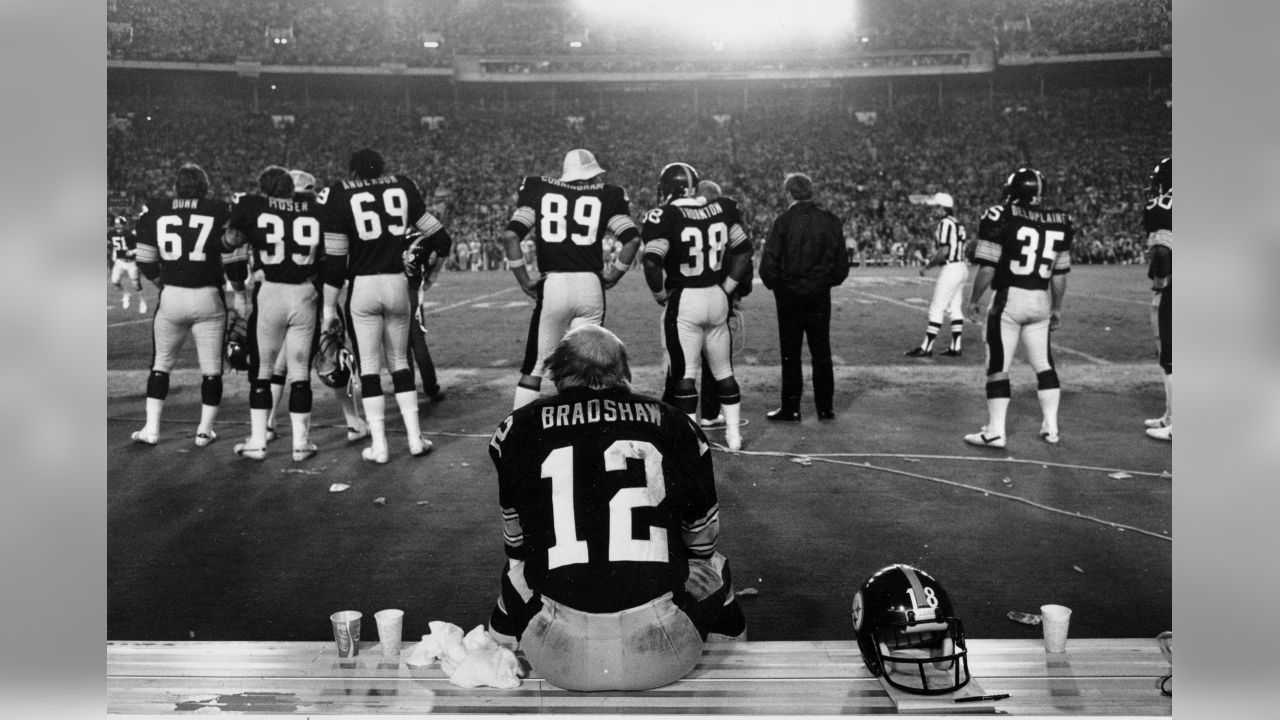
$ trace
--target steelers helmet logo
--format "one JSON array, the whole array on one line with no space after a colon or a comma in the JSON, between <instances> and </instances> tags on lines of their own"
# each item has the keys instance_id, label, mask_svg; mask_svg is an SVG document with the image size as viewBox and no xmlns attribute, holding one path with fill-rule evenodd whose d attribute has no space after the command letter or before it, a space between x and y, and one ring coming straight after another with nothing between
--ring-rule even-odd
<instances>
[{"instance_id":1,"label":"steelers helmet logo","mask_svg":"<svg viewBox=\"0 0 1280 720\"><path fill-rule=\"evenodd\" d=\"M864 608L862 594L859 590L853 598L852 609L852 619L855 632L861 629Z\"/></svg>"}]
</instances>

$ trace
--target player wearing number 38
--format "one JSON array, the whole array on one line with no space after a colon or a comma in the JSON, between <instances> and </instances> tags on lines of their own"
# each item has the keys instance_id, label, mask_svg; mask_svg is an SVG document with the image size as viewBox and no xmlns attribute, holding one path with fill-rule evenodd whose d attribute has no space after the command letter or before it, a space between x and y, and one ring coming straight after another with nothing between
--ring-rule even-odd
<instances>
[{"instance_id":1,"label":"player wearing number 38","mask_svg":"<svg viewBox=\"0 0 1280 720\"><path fill-rule=\"evenodd\" d=\"M491 615L489 631L499 641L519 644L534 670L559 687L578 691L647 689L671 683L687 674L700 659L703 641L745 640L746 623L733 591L726 559L716 549L720 519L710 448L698 425L675 407L631 391L627 352L619 339L603 326L585 325L567 333L548 358L547 370L559 393L515 410L496 428L489 451L497 470L506 554L498 602Z\"/></svg>"},{"instance_id":2,"label":"player wearing number 38","mask_svg":"<svg viewBox=\"0 0 1280 720\"><path fill-rule=\"evenodd\" d=\"M981 300L989 286L994 292L986 317L987 378L986 387L988 422L980 432L964 436L967 443L1000 449L1006 447L1006 412L1011 398L1009 368L1020 341L1024 345L1028 361L1036 373L1042 417L1040 438L1051 445L1059 442L1058 413L1060 386L1050 349L1050 332L1059 326L1070 264L1070 249L1075 231L1069 214L1041 206L1047 188L1044 176L1037 170L1025 166L1010 174L1004 186L1002 203L988 208L980 221L975 258L978 267L967 312L971 321L979 321Z\"/></svg>"}]
</instances>

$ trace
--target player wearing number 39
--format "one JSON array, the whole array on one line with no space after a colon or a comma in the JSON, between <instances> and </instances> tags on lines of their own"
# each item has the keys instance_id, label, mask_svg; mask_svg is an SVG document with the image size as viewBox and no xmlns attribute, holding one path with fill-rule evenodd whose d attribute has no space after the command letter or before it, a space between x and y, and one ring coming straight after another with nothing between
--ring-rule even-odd
<instances>
[{"instance_id":1,"label":"player wearing number 39","mask_svg":"<svg viewBox=\"0 0 1280 720\"><path fill-rule=\"evenodd\" d=\"M695 384L705 346L712 377L701 378L703 383L715 382L726 423L726 445L735 452L741 448L740 422L741 396L733 371L728 323L731 296L740 283L751 284L751 246L738 209L733 200L725 198L710 201L698 195L699 177L693 166L679 162L666 165L659 178L658 193L660 206L647 214L642 231L644 246L643 262L646 281L657 302L666 307L663 317L663 337L674 404L696 421L698 394Z\"/></svg>"},{"instance_id":2,"label":"player wearing number 39","mask_svg":"<svg viewBox=\"0 0 1280 720\"><path fill-rule=\"evenodd\" d=\"M1002 203L988 208L980 220L975 258L978 268L968 306L969 319L977 323L981 315L980 301L989 286L994 292L986 317L987 378L986 383L988 422L980 432L964 436L967 443L1000 449L1006 446L1006 414L1011 395L1009 368L1020 341L1024 345L1026 356L1037 377L1038 397L1042 412L1041 439L1053 445L1059 442L1058 413L1060 393L1059 382L1050 348L1050 332L1059 326L1070 264L1070 250L1075 231L1069 214L1041 206L1047 188L1045 178L1038 170L1023 166L1010 175L1005 184Z\"/></svg>"},{"instance_id":3,"label":"player wearing number 39","mask_svg":"<svg viewBox=\"0 0 1280 720\"><path fill-rule=\"evenodd\" d=\"M735 598L726 558L715 550L720 526L711 450L700 428L684 414L657 399L631 392L627 352L619 339L604 327L587 325L568 332L550 355L546 368L559 393L515 410L497 428L488 450L497 470L506 556L499 598L490 618L490 633L501 642L518 642L533 669L558 687L577 691L647 689L678 681L698 663L704 641L745 640L747 623Z\"/></svg>"},{"instance_id":4,"label":"player wearing number 39","mask_svg":"<svg viewBox=\"0 0 1280 720\"><path fill-rule=\"evenodd\" d=\"M324 206L324 289L323 328L327 333L338 326L337 301L343 284L350 279L346 311L348 328L359 373L362 400L372 444L361 453L364 460L381 464L389 460L385 423L385 403L380 374L384 367L390 371L395 399L404 423L411 455L426 455L433 445L421 435L415 381L407 359L411 303L403 256L408 244L406 236L412 226L434 242L450 242L442 223L429 212L416 182L400 174L384 174L384 160L378 152L367 148L352 153L349 165L351 178L326 188L316 199Z\"/></svg>"},{"instance_id":5,"label":"player wearing number 39","mask_svg":"<svg viewBox=\"0 0 1280 720\"><path fill-rule=\"evenodd\" d=\"M210 187L206 173L196 164L184 164L176 173L173 196L148 201L138 222L136 258L142 273L161 290L153 320L153 357L146 389L146 419L144 427L132 434L132 441L154 446L158 441L162 411L169 390L170 374L188 334L194 336L201 374L201 417L195 435L195 446L204 448L218 437L213 428L222 397L223 344L227 321L227 310L222 288L224 279L232 284L236 312L243 318L247 313L244 281L247 275L247 256L242 250L223 254L222 238L230 212L227 202L207 197Z\"/></svg>"},{"instance_id":6,"label":"player wearing number 39","mask_svg":"<svg viewBox=\"0 0 1280 720\"><path fill-rule=\"evenodd\" d=\"M506 261L524 292L536 301L530 323L524 358L513 404L516 409L538 398L547 355L568 330L584 324L603 324L605 312L604 290L613 286L628 269L639 247L639 232L630 216L628 196L623 188L601 182L604 172L590 151L577 148L566 153L560 178L524 177L518 192L517 206L503 234ZM520 243L534 229L537 266L543 277L536 282L529 276ZM611 232L623 246L618 258L606 269L603 262L603 237Z\"/></svg>"}]
</instances>

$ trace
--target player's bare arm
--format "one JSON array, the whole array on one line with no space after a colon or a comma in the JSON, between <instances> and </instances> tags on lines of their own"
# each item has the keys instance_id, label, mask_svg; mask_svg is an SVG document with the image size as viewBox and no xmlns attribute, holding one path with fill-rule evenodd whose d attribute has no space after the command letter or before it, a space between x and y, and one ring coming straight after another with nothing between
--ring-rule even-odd
<instances>
[{"instance_id":1,"label":"player's bare arm","mask_svg":"<svg viewBox=\"0 0 1280 720\"><path fill-rule=\"evenodd\" d=\"M663 286L663 276L662 257L652 253L645 253L642 259L642 263L646 282L656 302L660 305L665 305L669 295Z\"/></svg>"},{"instance_id":2,"label":"player's bare arm","mask_svg":"<svg viewBox=\"0 0 1280 720\"><path fill-rule=\"evenodd\" d=\"M1049 329L1052 331L1058 329L1061 325L1062 306L1067 287L1067 273L1059 273L1052 276L1050 284L1051 300L1051 309Z\"/></svg>"},{"instance_id":3,"label":"player's bare arm","mask_svg":"<svg viewBox=\"0 0 1280 720\"><path fill-rule=\"evenodd\" d=\"M504 231L503 238L504 251L508 266L512 271L522 291L530 297L536 300L537 296L536 282L532 280L527 269L520 243L521 237L509 229Z\"/></svg>"},{"instance_id":4,"label":"player's bare arm","mask_svg":"<svg viewBox=\"0 0 1280 720\"><path fill-rule=\"evenodd\" d=\"M602 279L606 289L612 288L630 268L641 245L639 235L626 242L618 253L618 257L609 266L604 269Z\"/></svg>"},{"instance_id":5,"label":"player's bare arm","mask_svg":"<svg viewBox=\"0 0 1280 720\"><path fill-rule=\"evenodd\" d=\"M966 316L971 322L978 323L982 320L982 314L981 302L982 298L990 286L995 274L995 267L988 265L980 265L975 276L974 282L966 312Z\"/></svg>"}]
</instances>

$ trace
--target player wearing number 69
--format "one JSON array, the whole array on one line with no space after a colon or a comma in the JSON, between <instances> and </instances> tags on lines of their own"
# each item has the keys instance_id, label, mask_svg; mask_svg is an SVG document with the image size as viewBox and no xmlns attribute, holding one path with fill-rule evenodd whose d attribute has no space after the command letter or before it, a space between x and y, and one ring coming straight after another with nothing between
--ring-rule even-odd
<instances>
[{"instance_id":1,"label":"player wearing number 69","mask_svg":"<svg viewBox=\"0 0 1280 720\"><path fill-rule=\"evenodd\" d=\"M146 419L144 427L132 434L132 441L155 446L158 440L163 407L169 390L170 374L188 334L194 336L201 374L201 417L195 433L195 446L204 448L218 437L213 428L222 397L223 344L227 321L227 310L222 288L224 279L232 284L236 312L242 317L247 314L244 281L247 275L247 257L242 250L224 253L222 238L230 212L227 202L207 197L210 187L207 175L198 165L184 164L176 173L173 197L148 200L138 221L136 257L141 272L161 290L153 320L153 357L146 389Z\"/></svg>"},{"instance_id":2,"label":"player wearing number 69","mask_svg":"<svg viewBox=\"0 0 1280 720\"><path fill-rule=\"evenodd\" d=\"M986 317L987 378L986 383L988 422L980 432L964 436L967 443L1000 449L1006 446L1006 414L1011 395L1009 368L1020 341L1024 345L1029 362L1036 373L1042 417L1040 436L1047 443L1058 444L1059 381L1050 349L1050 332L1059 326L1067 281L1074 228L1069 214L1041 206L1048 184L1040 171L1023 166L1009 176L1004 186L1002 203L988 208L980 220L975 258L978 269L971 292L967 314L970 320L978 323L981 312L980 301L989 286L994 292Z\"/></svg>"},{"instance_id":3,"label":"player wearing number 69","mask_svg":"<svg viewBox=\"0 0 1280 720\"><path fill-rule=\"evenodd\" d=\"M547 355L568 330L584 324L603 324L605 312L604 290L614 285L628 269L639 247L639 231L630 216L628 193L621 187L601 182L604 170L589 150L575 149L566 153L560 178L525 176L519 189L516 208L503 234L505 257L522 290L536 301L529 327L524 358L514 400L514 409L538 399ZM543 277L536 281L529 276L520 243L534 229L537 266ZM603 262L603 237L610 232L624 245L617 260L606 268Z\"/></svg>"},{"instance_id":4,"label":"player wearing number 69","mask_svg":"<svg viewBox=\"0 0 1280 720\"><path fill-rule=\"evenodd\" d=\"M372 444L361 453L364 460L382 464L390 459L385 428L385 403L380 374L384 367L390 371L395 399L405 425L410 453L418 457L431 451L431 442L421 436L415 380L407 358L411 302L403 257L407 244L406 235L412 226L429 238L431 243L452 244L442 223L429 212L416 182L401 174L384 174L384 160L379 153L366 147L351 154L349 166L351 177L324 189L316 198L323 206L324 253L326 258L322 272L324 279L323 331L330 332L338 326L337 301L343 284L350 280L346 306L347 324L358 369L362 399Z\"/></svg>"},{"instance_id":5,"label":"player wearing number 69","mask_svg":"<svg viewBox=\"0 0 1280 720\"><path fill-rule=\"evenodd\" d=\"M696 381L704 349L712 377L701 378L704 384L714 380L726 422L726 445L735 452L741 448L740 421L741 399L739 387L733 373L728 322L730 298L740 283L750 285L752 248L735 202L725 197L710 201L698 195L699 176L693 166L678 162L667 165L661 172L658 187L659 206L647 214L642 231L644 246L643 262L646 281L657 302L666 307L663 317L663 337L674 404L696 421L698 400Z\"/></svg>"},{"instance_id":6,"label":"player wearing number 69","mask_svg":"<svg viewBox=\"0 0 1280 720\"><path fill-rule=\"evenodd\" d=\"M497 470L506 557L498 602L491 615L489 631L499 642L519 644L534 670L559 687L577 691L645 689L665 685L686 675L700 659L704 641L746 640L746 621L735 598L726 558L717 551L719 513L711 451L701 430L684 414L657 399L632 392L626 349L614 334L601 326L587 325L569 332L551 353L546 367L559 393L516 410L499 424L488 450Z\"/></svg>"}]
</instances>

